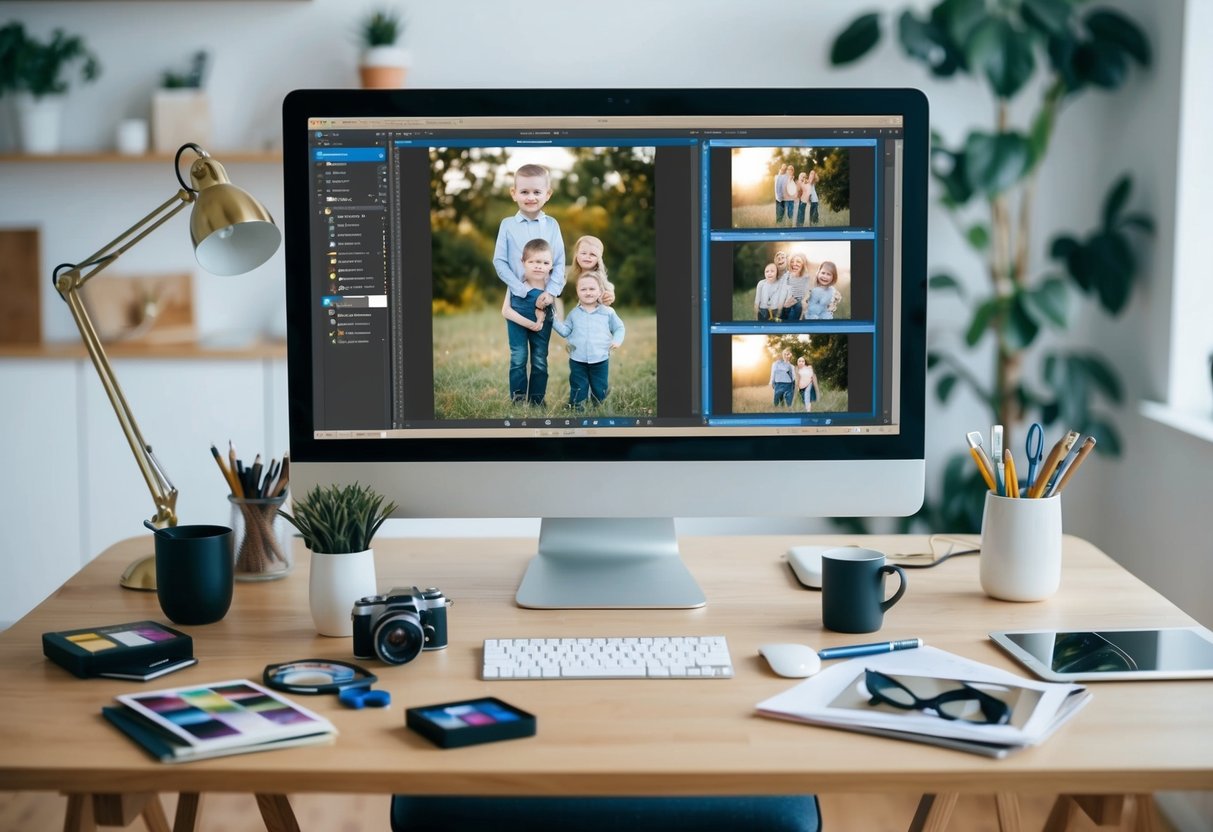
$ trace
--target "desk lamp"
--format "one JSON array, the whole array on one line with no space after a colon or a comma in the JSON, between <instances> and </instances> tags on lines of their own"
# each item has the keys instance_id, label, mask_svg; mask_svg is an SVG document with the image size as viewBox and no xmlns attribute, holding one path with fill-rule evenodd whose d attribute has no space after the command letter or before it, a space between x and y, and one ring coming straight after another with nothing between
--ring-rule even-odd
<instances>
[{"instance_id":1,"label":"desk lamp","mask_svg":"<svg viewBox=\"0 0 1213 832\"><path fill-rule=\"evenodd\" d=\"M174 168L181 190L97 252L79 264L61 264L54 270L53 283L66 302L155 503L156 513L149 523L159 528L177 526L177 492L140 431L84 305L80 291L90 279L192 202L190 230L196 258L201 268L218 275L244 274L267 261L279 247L281 235L267 210L247 192L231 184L224 167L197 144L188 143L179 148L174 159ZM155 590L155 556L146 556L129 565L119 582L124 588ZM199 155L189 169L191 184L186 184L180 172L181 156L188 149Z\"/></svg>"}]
</instances>

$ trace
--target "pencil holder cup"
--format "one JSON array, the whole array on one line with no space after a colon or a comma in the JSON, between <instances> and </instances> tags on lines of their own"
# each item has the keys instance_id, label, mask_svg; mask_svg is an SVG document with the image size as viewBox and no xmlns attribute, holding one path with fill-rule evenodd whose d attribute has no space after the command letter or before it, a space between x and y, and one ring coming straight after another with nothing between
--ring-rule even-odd
<instances>
[{"instance_id":1,"label":"pencil holder cup","mask_svg":"<svg viewBox=\"0 0 1213 832\"><path fill-rule=\"evenodd\" d=\"M980 561L980 582L987 595L1000 600L1013 601L1039 601L1051 596L1060 586L1062 543L1062 520L1060 496L1045 498L1008 498L989 492L986 496L983 516Z\"/></svg>"},{"instance_id":2,"label":"pencil holder cup","mask_svg":"<svg viewBox=\"0 0 1213 832\"><path fill-rule=\"evenodd\" d=\"M281 578L290 572L293 564L290 527L277 513L287 499L286 493L271 498L248 498L228 497L231 509L232 547L235 581L257 581Z\"/></svg>"}]
</instances>

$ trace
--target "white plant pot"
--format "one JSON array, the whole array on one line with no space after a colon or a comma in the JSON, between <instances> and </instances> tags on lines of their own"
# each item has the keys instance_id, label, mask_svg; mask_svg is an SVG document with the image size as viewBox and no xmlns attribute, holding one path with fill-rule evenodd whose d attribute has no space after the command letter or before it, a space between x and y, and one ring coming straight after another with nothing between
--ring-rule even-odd
<instances>
[{"instance_id":1,"label":"white plant pot","mask_svg":"<svg viewBox=\"0 0 1213 832\"><path fill-rule=\"evenodd\" d=\"M351 611L354 601L376 593L377 589L373 548L361 552L337 554L311 553L309 588L309 604L315 627L320 635L335 637L348 637L352 635Z\"/></svg>"},{"instance_id":2,"label":"white plant pot","mask_svg":"<svg viewBox=\"0 0 1213 832\"><path fill-rule=\"evenodd\" d=\"M378 46L367 49L362 55L359 68L361 81L363 88L402 88L405 84L408 69L411 64L411 56L407 50L392 46Z\"/></svg>"},{"instance_id":3,"label":"white plant pot","mask_svg":"<svg viewBox=\"0 0 1213 832\"><path fill-rule=\"evenodd\" d=\"M36 97L28 93L19 93L14 96L14 105L16 113L22 151L31 154L55 154L61 150L61 120L63 95L51 95Z\"/></svg>"}]
</instances>

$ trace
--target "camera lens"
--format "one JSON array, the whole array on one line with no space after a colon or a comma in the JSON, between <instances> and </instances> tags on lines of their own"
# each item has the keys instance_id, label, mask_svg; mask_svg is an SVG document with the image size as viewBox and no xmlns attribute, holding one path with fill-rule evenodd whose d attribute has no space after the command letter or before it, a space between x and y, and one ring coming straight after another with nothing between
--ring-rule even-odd
<instances>
[{"instance_id":1,"label":"camera lens","mask_svg":"<svg viewBox=\"0 0 1213 832\"><path fill-rule=\"evenodd\" d=\"M385 616L375 628L374 643L376 654L382 661L392 664L401 664L409 662L420 653L424 644L424 635L417 613L410 611L404 611Z\"/></svg>"}]
</instances>

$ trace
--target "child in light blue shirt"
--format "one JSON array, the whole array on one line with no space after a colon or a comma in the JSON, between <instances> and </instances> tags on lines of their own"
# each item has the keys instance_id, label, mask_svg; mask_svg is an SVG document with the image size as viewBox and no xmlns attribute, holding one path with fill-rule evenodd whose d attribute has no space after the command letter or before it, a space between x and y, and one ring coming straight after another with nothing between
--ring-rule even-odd
<instances>
[{"instance_id":1,"label":"child in light blue shirt","mask_svg":"<svg viewBox=\"0 0 1213 832\"><path fill-rule=\"evenodd\" d=\"M609 392L609 357L623 343L626 328L616 311L600 302L604 289L602 276L597 271L586 271L579 276L576 287L579 302L563 320L554 320L553 328L569 342L570 392L569 407L575 410L584 409L587 397L595 405L604 401Z\"/></svg>"}]
</instances>

